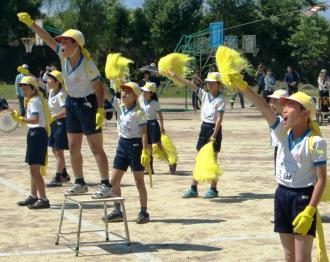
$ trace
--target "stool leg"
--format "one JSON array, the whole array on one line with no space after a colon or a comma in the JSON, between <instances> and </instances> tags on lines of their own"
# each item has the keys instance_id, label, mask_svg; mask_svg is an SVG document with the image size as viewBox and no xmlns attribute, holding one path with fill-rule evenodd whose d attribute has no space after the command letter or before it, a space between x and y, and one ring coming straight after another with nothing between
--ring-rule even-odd
<instances>
[{"instance_id":1,"label":"stool leg","mask_svg":"<svg viewBox=\"0 0 330 262\"><path fill-rule=\"evenodd\" d=\"M75 250L76 250L76 255L77 257L79 252L80 238L81 229L82 213L82 205L79 205L79 219L77 231L77 242Z\"/></svg>"},{"instance_id":2,"label":"stool leg","mask_svg":"<svg viewBox=\"0 0 330 262\"><path fill-rule=\"evenodd\" d=\"M125 206L123 201L120 202L122 209L123 217L125 229L126 237L128 248L129 251L131 251L131 245L129 233L127 221Z\"/></svg>"},{"instance_id":3,"label":"stool leg","mask_svg":"<svg viewBox=\"0 0 330 262\"><path fill-rule=\"evenodd\" d=\"M105 225L105 237L106 241L109 241L109 235L108 226L107 211L107 202L104 202L104 215L105 221L104 219Z\"/></svg>"},{"instance_id":4,"label":"stool leg","mask_svg":"<svg viewBox=\"0 0 330 262\"><path fill-rule=\"evenodd\" d=\"M58 245L59 244L59 240L60 238L62 225L64 216L64 212L66 203L66 199L65 198L62 204L62 207L60 220L59 227L57 235L57 239L56 240L55 245Z\"/></svg>"}]
</instances>

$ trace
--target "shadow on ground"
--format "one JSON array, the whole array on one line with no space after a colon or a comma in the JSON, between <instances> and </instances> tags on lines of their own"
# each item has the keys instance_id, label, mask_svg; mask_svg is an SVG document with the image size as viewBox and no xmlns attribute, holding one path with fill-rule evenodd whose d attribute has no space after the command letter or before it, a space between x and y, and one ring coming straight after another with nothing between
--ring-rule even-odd
<instances>
[{"instance_id":1,"label":"shadow on ground","mask_svg":"<svg viewBox=\"0 0 330 262\"><path fill-rule=\"evenodd\" d=\"M213 201L211 202L226 203L239 203L250 200L272 199L274 198L274 194L259 194L247 192L248 193L241 193L235 196L220 196L219 198L211 200Z\"/></svg>"}]
</instances>

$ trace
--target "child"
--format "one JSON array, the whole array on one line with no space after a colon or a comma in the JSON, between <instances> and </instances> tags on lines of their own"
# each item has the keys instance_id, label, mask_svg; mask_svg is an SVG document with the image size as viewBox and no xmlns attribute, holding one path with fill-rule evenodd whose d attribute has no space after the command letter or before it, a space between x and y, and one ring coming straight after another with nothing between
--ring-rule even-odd
<instances>
[{"instance_id":1,"label":"child","mask_svg":"<svg viewBox=\"0 0 330 262\"><path fill-rule=\"evenodd\" d=\"M165 131L163 121L163 117L159 104L155 99L156 92L157 88L156 84L152 82L147 82L141 89L143 92L143 96L140 96L139 100L141 109L144 113L146 117L147 121L148 146L150 155L152 154L152 145L155 144L162 150L161 138L161 134L165 134ZM168 166L170 167L170 174L174 174L176 170L176 164ZM154 173L153 166L153 160L151 155L150 163L151 170L152 174ZM158 115L159 124L157 120Z\"/></svg>"},{"instance_id":2,"label":"child","mask_svg":"<svg viewBox=\"0 0 330 262\"><path fill-rule=\"evenodd\" d=\"M50 203L46 196L44 180L41 174L41 166L45 166L46 161L48 137L47 130L49 130L49 124L46 118L48 108L40 93L38 93L38 85L36 79L30 76L24 76L20 82L19 85L23 92L25 97L29 98L26 117L20 116L17 111L13 111L12 116L14 120L21 124L25 123L29 128L27 136L27 146L25 162L30 166L31 182L31 195L24 200L18 202L18 206L27 206L31 209L41 209L50 207Z\"/></svg>"},{"instance_id":3,"label":"child","mask_svg":"<svg viewBox=\"0 0 330 262\"><path fill-rule=\"evenodd\" d=\"M66 168L64 154L64 150L68 150L68 144L66 128L66 111L65 107L66 97L66 92L64 88L64 84L62 74L57 69L48 73L48 77L47 82L49 89L49 93L48 104L52 118L53 122L51 124L51 134L48 145L53 148L52 150L56 159L56 174L53 178L47 185L47 187L58 187L62 186L62 182L66 182L70 181L70 177L67 173Z\"/></svg>"},{"instance_id":4,"label":"child","mask_svg":"<svg viewBox=\"0 0 330 262\"><path fill-rule=\"evenodd\" d=\"M286 261L311 261L311 254L313 242L313 238L315 235L317 206L320 200L326 184L326 174L327 148L326 141L321 137L321 133L317 125L313 120L313 105L312 98L302 92L298 92L287 98L281 97L279 101L283 108L282 117L277 116L268 106L264 99L256 95L239 76L231 76L231 81L234 86L240 89L247 98L255 104L269 124L278 141L278 147L276 173L276 179L279 184L275 194L275 224L274 231L279 233L285 255Z\"/></svg>"},{"instance_id":5,"label":"child","mask_svg":"<svg viewBox=\"0 0 330 262\"><path fill-rule=\"evenodd\" d=\"M267 97L269 100L269 104L271 109L275 112L277 116L281 116L282 115L283 107L279 102L280 97L287 97L288 95L287 91L283 89L278 89L280 90L276 90L273 94L267 96ZM276 170L276 162L278 147L278 142L276 137L272 132L271 135L271 144L274 148L274 156L275 170ZM276 171L275 171L275 175L276 175Z\"/></svg>"},{"instance_id":6,"label":"child","mask_svg":"<svg viewBox=\"0 0 330 262\"><path fill-rule=\"evenodd\" d=\"M221 127L224 112L225 110L225 102L224 97L220 91L222 87L220 74L217 72L209 72L205 81L207 84L207 88L209 89L209 93L203 90L204 89L199 89L198 95L202 103L201 108L201 117L202 123L198 141L196 146L197 152L206 144L210 141L214 141L215 158L217 159L218 154L220 150L222 138L222 125ZM189 198L198 197L198 193L197 186L198 182L193 179L191 187L188 191L183 194L182 198ZM218 197L217 185L217 181L212 181L211 186L204 196L204 198L214 198ZM177 76L172 72L170 72L170 75L185 83L189 86L195 91L199 88L189 81L184 79Z\"/></svg>"},{"instance_id":7,"label":"child","mask_svg":"<svg viewBox=\"0 0 330 262\"><path fill-rule=\"evenodd\" d=\"M102 128L104 117L104 87L100 79L100 74L89 53L85 48L85 40L83 35L79 30L70 29L53 39L51 35L35 23L27 13L18 13L18 18L35 32L52 49L57 53L60 59L64 81L68 95L66 99L66 118L68 139L70 152L71 164L75 178L75 182L72 188L65 192L65 195L75 195L85 193L89 190L83 177L83 160L81 150L83 135L87 137L88 143L96 161L101 177L101 183L97 190L92 196L92 198L103 198L111 196L111 186L109 180L108 160L103 148L102 137Z\"/></svg>"},{"instance_id":8,"label":"child","mask_svg":"<svg viewBox=\"0 0 330 262\"><path fill-rule=\"evenodd\" d=\"M120 137L116 151L116 153L113 164L112 177L111 181L113 194L117 196L121 196L121 190L120 185L122 177L127 170L128 166L131 168L140 197L141 210L137 218L136 223L147 223L150 219L149 213L147 211L147 193L144 181L144 169L148 164L150 160L148 152L147 122L145 116L138 106L138 98L140 94L140 88L134 81L121 85L121 99L117 99L117 98L108 93L108 96L118 114L117 125L118 133ZM123 220L123 215L121 211L120 204L116 203L113 211L109 214L107 218L109 222L117 222Z\"/></svg>"}]
</instances>

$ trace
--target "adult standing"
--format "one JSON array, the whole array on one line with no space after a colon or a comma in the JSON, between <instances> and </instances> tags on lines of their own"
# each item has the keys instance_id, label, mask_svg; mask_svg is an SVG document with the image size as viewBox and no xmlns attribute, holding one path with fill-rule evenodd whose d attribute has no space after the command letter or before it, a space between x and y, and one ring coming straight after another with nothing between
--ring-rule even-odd
<instances>
[{"instance_id":1,"label":"adult standing","mask_svg":"<svg viewBox=\"0 0 330 262\"><path fill-rule=\"evenodd\" d=\"M192 91L192 105L194 109L194 110L198 110L201 103L201 102L198 96L197 97L198 91L196 93L193 89ZM199 88L201 88L203 84L203 82L201 78L201 74L199 69L197 69L193 80L193 84Z\"/></svg>"},{"instance_id":2,"label":"adult standing","mask_svg":"<svg viewBox=\"0 0 330 262\"><path fill-rule=\"evenodd\" d=\"M288 86L288 95L290 96L295 93L298 92L299 74L295 71L294 71L292 66L288 65L290 66L287 66L287 72L284 77L284 81Z\"/></svg>"},{"instance_id":3,"label":"adult standing","mask_svg":"<svg viewBox=\"0 0 330 262\"><path fill-rule=\"evenodd\" d=\"M258 66L258 68L256 72L256 78L258 87L257 92L260 96L262 94L265 87L264 79L265 75L265 68L263 63L260 63Z\"/></svg>"},{"instance_id":4,"label":"adult standing","mask_svg":"<svg viewBox=\"0 0 330 262\"><path fill-rule=\"evenodd\" d=\"M19 85L19 84L23 77L29 75L28 65L27 64L23 64L23 65L18 67L18 72L20 73L16 76L15 83L15 91L17 99L18 99L20 112L20 116L24 117L26 112L25 113L24 100L24 94Z\"/></svg>"},{"instance_id":5,"label":"adult standing","mask_svg":"<svg viewBox=\"0 0 330 262\"><path fill-rule=\"evenodd\" d=\"M330 78L327 74L327 70L326 69L322 69L319 74L318 79L319 96L318 103L318 107L322 112L323 110L323 106L324 104L328 105L329 93L328 87L329 89L330 87Z\"/></svg>"},{"instance_id":6,"label":"adult standing","mask_svg":"<svg viewBox=\"0 0 330 262\"><path fill-rule=\"evenodd\" d=\"M65 192L66 195L75 195L87 192L88 190L83 174L83 160L81 152L83 134L87 137L88 143L96 161L101 177L101 183L98 189L92 196L92 198L101 198L108 197L112 195L111 185L109 181L109 175L108 160L103 148L102 129L101 129L104 118L104 87L100 79L100 74L96 66L92 60L88 51L84 48L85 44L85 40L83 34L79 31L74 29L70 29L54 39L50 34L36 24L27 13L18 13L19 20L28 26L53 50L57 53L60 59L64 81L68 95L66 101L67 130L71 162L72 167L75 178L75 182L72 188Z\"/></svg>"}]
</instances>

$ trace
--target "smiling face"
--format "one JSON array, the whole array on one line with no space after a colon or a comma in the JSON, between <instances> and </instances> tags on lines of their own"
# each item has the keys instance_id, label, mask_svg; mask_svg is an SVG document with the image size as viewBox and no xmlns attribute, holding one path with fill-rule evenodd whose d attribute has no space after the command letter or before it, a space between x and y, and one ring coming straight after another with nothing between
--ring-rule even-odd
<instances>
[{"instance_id":1,"label":"smiling face","mask_svg":"<svg viewBox=\"0 0 330 262\"><path fill-rule=\"evenodd\" d=\"M76 49L80 47L79 46L78 43L71 38L66 37L62 37L60 41L60 49L63 56L67 58L73 55Z\"/></svg>"},{"instance_id":2,"label":"smiling face","mask_svg":"<svg viewBox=\"0 0 330 262\"><path fill-rule=\"evenodd\" d=\"M135 94L131 88L127 87L122 87L121 90L121 101L125 106L126 108L130 108L135 103L137 98Z\"/></svg>"},{"instance_id":3,"label":"smiling face","mask_svg":"<svg viewBox=\"0 0 330 262\"><path fill-rule=\"evenodd\" d=\"M301 126L303 124L308 122L310 112L304 108L297 102L291 100L287 100L283 105L283 109L282 116L284 121L283 122L284 127L289 129Z\"/></svg>"}]
</instances>

